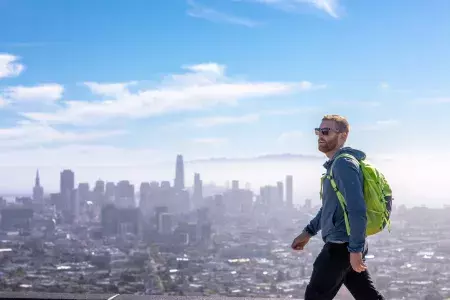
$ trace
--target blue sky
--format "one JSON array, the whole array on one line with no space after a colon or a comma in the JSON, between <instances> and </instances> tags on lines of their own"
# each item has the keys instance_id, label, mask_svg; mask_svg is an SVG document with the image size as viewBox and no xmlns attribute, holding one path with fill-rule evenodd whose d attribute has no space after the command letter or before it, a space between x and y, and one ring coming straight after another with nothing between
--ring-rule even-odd
<instances>
[{"instance_id":1,"label":"blue sky","mask_svg":"<svg viewBox=\"0 0 450 300\"><path fill-rule=\"evenodd\" d=\"M2 149L0 164L10 166L133 165L145 161L171 161L176 153L183 153L189 159L219 156L235 157L274 153L316 153L314 130L324 113L339 113L348 117L353 129L350 144L365 150L373 156L407 154L411 156L448 152L450 141L441 135L449 127L446 117L450 112L450 32L450 1L388 0L369 1L307 0L238 0L66 1L0 0L0 140Z\"/></svg>"}]
</instances>

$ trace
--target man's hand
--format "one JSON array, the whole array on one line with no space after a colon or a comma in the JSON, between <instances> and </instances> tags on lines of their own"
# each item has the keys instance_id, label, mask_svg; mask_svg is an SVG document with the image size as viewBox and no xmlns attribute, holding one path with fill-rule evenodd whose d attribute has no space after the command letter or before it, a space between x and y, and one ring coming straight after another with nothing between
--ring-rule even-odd
<instances>
[{"instance_id":1,"label":"man's hand","mask_svg":"<svg viewBox=\"0 0 450 300\"><path fill-rule=\"evenodd\" d=\"M368 268L367 267L364 263L362 257L362 253L350 253L350 263L354 271L359 273L364 271Z\"/></svg>"},{"instance_id":2,"label":"man's hand","mask_svg":"<svg viewBox=\"0 0 450 300\"><path fill-rule=\"evenodd\" d=\"M292 243L291 248L294 250L303 250L304 246L308 243L311 237L312 236L305 231L303 231L300 235L296 237Z\"/></svg>"}]
</instances>

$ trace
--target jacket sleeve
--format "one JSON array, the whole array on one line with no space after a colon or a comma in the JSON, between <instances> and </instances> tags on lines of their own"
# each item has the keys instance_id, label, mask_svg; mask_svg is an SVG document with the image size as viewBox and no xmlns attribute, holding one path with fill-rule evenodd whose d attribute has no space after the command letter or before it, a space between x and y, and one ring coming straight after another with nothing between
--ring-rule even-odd
<instances>
[{"instance_id":1,"label":"jacket sleeve","mask_svg":"<svg viewBox=\"0 0 450 300\"><path fill-rule=\"evenodd\" d=\"M354 159L344 157L337 160L333 169L333 177L336 183L338 189L344 197L347 207L348 218L350 227L350 231L349 244L348 248L349 252L363 252L365 243L367 222L366 211L366 204L364 198L362 176L359 163Z\"/></svg>"},{"instance_id":2,"label":"jacket sleeve","mask_svg":"<svg viewBox=\"0 0 450 300\"><path fill-rule=\"evenodd\" d=\"M321 219L322 207L321 207L317 214L310 222L305 228L304 230L312 236L316 235L321 229Z\"/></svg>"}]
</instances>

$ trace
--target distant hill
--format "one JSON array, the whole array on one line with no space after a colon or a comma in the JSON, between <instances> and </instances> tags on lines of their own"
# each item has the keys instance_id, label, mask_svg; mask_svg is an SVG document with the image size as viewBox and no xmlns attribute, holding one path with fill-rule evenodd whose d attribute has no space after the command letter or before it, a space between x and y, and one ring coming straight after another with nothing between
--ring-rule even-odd
<instances>
[{"instance_id":1,"label":"distant hill","mask_svg":"<svg viewBox=\"0 0 450 300\"><path fill-rule=\"evenodd\" d=\"M322 156L297 154L285 153L287 154L273 154L263 155L255 157L239 158L226 158L228 157L213 158L199 159L187 161L187 163L208 163L208 162L212 163L241 162L264 161L281 161L279 160L285 161L296 160L294 161L303 160L321 160L325 159Z\"/></svg>"}]
</instances>

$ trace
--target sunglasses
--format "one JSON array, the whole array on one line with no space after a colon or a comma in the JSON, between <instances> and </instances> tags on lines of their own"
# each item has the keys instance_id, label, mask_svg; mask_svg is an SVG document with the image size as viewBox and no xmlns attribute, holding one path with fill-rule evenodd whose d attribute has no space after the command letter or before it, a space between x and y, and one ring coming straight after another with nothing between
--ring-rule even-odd
<instances>
[{"instance_id":1,"label":"sunglasses","mask_svg":"<svg viewBox=\"0 0 450 300\"><path fill-rule=\"evenodd\" d=\"M315 133L316 135L320 135L321 134L325 136L330 135L328 134L332 131L337 133L341 132L339 130L331 128L315 128Z\"/></svg>"}]
</instances>

